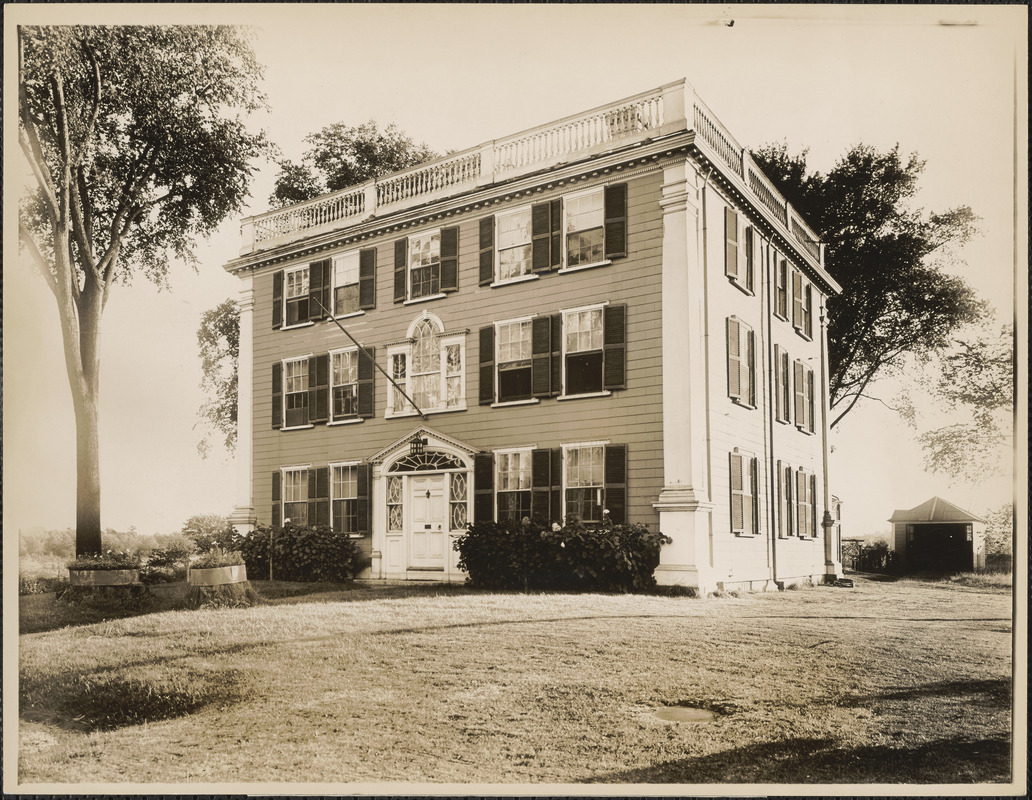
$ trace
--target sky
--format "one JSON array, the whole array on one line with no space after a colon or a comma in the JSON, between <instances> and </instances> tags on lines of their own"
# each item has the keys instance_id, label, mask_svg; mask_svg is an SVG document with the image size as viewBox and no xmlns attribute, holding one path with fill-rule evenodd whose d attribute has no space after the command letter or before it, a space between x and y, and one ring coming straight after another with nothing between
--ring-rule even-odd
<instances>
[{"instance_id":1,"label":"sky","mask_svg":"<svg viewBox=\"0 0 1032 800\"><path fill-rule=\"evenodd\" d=\"M752 147L784 139L792 152L808 146L810 167L825 171L854 143L919 152L926 164L917 205L933 211L969 204L981 220L981 235L961 250L965 278L996 307L1001 324L1027 305L1026 269L1026 209L1013 198L1026 196L1026 164L1015 156L1015 118L1024 136L1025 71L1027 19L1025 6L557 5L320 5L258 6L228 5L6 6L5 83L16 73L13 22L164 23L216 22L252 24L270 110L254 120L289 158L301 156L304 136L331 123L391 122L437 151L465 148L685 77L740 143ZM160 292L142 279L113 291L103 322L101 412L102 526L145 533L175 532L191 514L232 512L236 469L232 456L216 446L206 460L198 455L197 409L203 401L196 331L202 313L238 292L238 281L221 269L240 250L239 217L197 246L199 269L177 264L170 277L171 291ZM13 175L23 174L16 141L14 92L4 92L5 158L3 337L3 517L5 530L72 527L75 517L75 432L55 304L41 278L18 253ZM977 514L1011 499L1014 487L1007 462L1004 476L957 484L924 472L915 435L886 406L871 401L856 408L832 433L831 487L844 501L843 535L863 535L885 530L890 514L939 494ZM247 215L265 212L275 170L265 163L255 179ZM878 395L890 399L895 387L884 385ZM1021 232L1015 261L1015 229Z\"/></svg>"}]
</instances>

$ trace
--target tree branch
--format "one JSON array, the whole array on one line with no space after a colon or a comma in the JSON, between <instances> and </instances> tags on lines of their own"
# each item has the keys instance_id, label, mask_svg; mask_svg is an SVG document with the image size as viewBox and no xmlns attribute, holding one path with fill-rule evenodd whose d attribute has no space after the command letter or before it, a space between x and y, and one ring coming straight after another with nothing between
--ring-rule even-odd
<instances>
[{"instance_id":1,"label":"tree branch","mask_svg":"<svg viewBox=\"0 0 1032 800\"><path fill-rule=\"evenodd\" d=\"M23 116L23 125L19 130L19 142L23 152L47 202L52 222L55 223L60 213L55 186L43 156L42 149L31 121L26 121Z\"/></svg>"},{"instance_id":2,"label":"tree branch","mask_svg":"<svg viewBox=\"0 0 1032 800\"><path fill-rule=\"evenodd\" d=\"M32 257L49 287L57 298L58 293L58 289L55 278L50 269L50 265L43 256L39 249L31 232L28 227L23 221L19 220L19 228L20 240Z\"/></svg>"}]
</instances>

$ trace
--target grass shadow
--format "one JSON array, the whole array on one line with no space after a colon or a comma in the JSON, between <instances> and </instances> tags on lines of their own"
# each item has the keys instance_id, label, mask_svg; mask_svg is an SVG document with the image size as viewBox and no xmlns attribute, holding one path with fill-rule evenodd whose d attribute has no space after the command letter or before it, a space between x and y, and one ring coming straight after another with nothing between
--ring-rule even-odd
<instances>
[{"instance_id":1,"label":"grass shadow","mask_svg":"<svg viewBox=\"0 0 1032 800\"><path fill-rule=\"evenodd\" d=\"M844 698L837 704L846 707L865 707L880 701L909 701L921 698L938 697L953 697L971 695L980 695L979 703L997 708L1010 708L1012 704L1012 687L1009 679L993 679L991 680L969 680L947 681L885 692L880 694L871 694Z\"/></svg>"}]
</instances>

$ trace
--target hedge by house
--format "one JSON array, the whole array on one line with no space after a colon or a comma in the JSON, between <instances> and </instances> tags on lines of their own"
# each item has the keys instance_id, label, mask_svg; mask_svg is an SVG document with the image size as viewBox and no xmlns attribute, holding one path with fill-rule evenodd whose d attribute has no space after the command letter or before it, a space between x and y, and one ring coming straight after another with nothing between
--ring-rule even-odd
<instances>
[{"instance_id":1,"label":"hedge by house","mask_svg":"<svg viewBox=\"0 0 1032 800\"><path fill-rule=\"evenodd\" d=\"M335 532L324 526L312 528L289 523L283 527L257 526L256 530L236 540L233 544L233 549L241 551L250 580L260 580L269 578L269 559L270 541L272 546L272 576L278 580L347 582L364 567L363 559L355 541L346 534Z\"/></svg>"},{"instance_id":2,"label":"hedge by house","mask_svg":"<svg viewBox=\"0 0 1032 800\"><path fill-rule=\"evenodd\" d=\"M470 526L454 545L460 556L459 567L467 571L469 584L483 589L559 590L625 592L645 591L656 586L654 572L659 563L660 547L671 540L659 532L651 532L645 524L606 524L598 528L588 528L579 523L568 523L565 527L525 519L522 523L480 522Z\"/></svg>"}]
</instances>

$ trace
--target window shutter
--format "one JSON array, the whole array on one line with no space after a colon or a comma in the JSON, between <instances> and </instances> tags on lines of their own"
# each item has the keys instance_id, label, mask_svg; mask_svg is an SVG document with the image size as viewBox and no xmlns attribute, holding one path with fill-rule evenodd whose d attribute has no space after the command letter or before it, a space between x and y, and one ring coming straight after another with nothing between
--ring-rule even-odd
<instances>
[{"instance_id":1,"label":"window shutter","mask_svg":"<svg viewBox=\"0 0 1032 800\"><path fill-rule=\"evenodd\" d=\"M283 306L283 295L284 273L281 269L273 274L272 323L273 330L282 328Z\"/></svg>"},{"instance_id":2,"label":"window shutter","mask_svg":"<svg viewBox=\"0 0 1032 800\"><path fill-rule=\"evenodd\" d=\"M799 360L794 363L794 407L795 424L799 427L804 427L806 423L805 420L806 408L805 395L805 367Z\"/></svg>"},{"instance_id":3,"label":"window shutter","mask_svg":"<svg viewBox=\"0 0 1032 800\"><path fill-rule=\"evenodd\" d=\"M788 314L787 307L788 277L787 260L780 259L778 268L777 287L777 306L776 313L786 319Z\"/></svg>"},{"instance_id":4,"label":"window shutter","mask_svg":"<svg viewBox=\"0 0 1032 800\"><path fill-rule=\"evenodd\" d=\"M361 464L356 467L357 477L356 497L357 532L363 535L371 534L372 488L372 464Z\"/></svg>"},{"instance_id":5,"label":"window shutter","mask_svg":"<svg viewBox=\"0 0 1032 800\"><path fill-rule=\"evenodd\" d=\"M725 233L726 239L725 262L725 271L727 276L737 279L739 275L738 260L738 214L733 208L725 207Z\"/></svg>"},{"instance_id":6,"label":"window shutter","mask_svg":"<svg viewBox=\"0 0 1032 800\"><path fill-rule=\"evenodd\" d=\"M802 325L802 276L798 271L792 271L792 295L793 299L792 322L793 326L798 330Z\"/></svg>"},{"instance_id":7,"label":"window shutter","mask_svg":"<svg viewBox=\"0 0 1032 800\"><path fill-rule=\"evenodd\" d=\"M807 337L812 338L812 286L808 281L804 287L803 308L803 330Z\"/></svg>"},{"instance_id":8,"label":"window shutter","mask_svg":"<svg viewBox=\"0 0 1032 800\"><path fill-rule=\"evenodd\" d=\"M740 351L740 322L732 316L727 319L727 346L728 362L727 366L728 376L728 394L732 399L741 399L741 377L742 373Z\"/></svg>"},{"instance_id":9,"label":"window shutter","mask_svg":"<svg viewBox=\"0 0 1032 800\"><path fill-rule=\"evenodd\" d=\"M481 219L479 223L479 286L490 285L494 279L494 238L495 220L492 215Z\"/></svg>"},{"instance_id":10,"label":"window shutter","mask_svg":"<svg viewBox=\"0 0 1032 800\"><path fill-rule=\"evenodd\" d=\"M558 198L549 202L551 235L550 257L550 266L552 270L558 269L561 261L562 200Z\"/></svg>"},{"instance_id":11,"label":"window shutter","mask_svg":"<svg viewBox=\"0 0 1032 800\"><path fill-rule=\"evenodd\" d=\"M308 403L310 423L327 422L329 417L329 358L328 354L309 357L309 391Z\"/></svg>"},{"instance_id":12,"label":"window shutter","mask_svg":"<svg viewBox=\"0 0 1032 800\"><path fill-rule=\"evenodd\" d=\"M810 528L811 536L816 537L818 529L817 524L816 486L816 475L811 474L809 477L809 490Z\"/></svg>"},{"instance_id":13,"label":"window shutter","mask_svg":"<svg viewBox=\"0 0 1032 800\"><path fill-rule=\"evenodd\" d=\"M744 354L741 360L742 371L741 386L742 399L749 404L755 406L755 332L749 329L744 331L744 339L739 343L744 343Z\"/></svg>"},{"instance_id":14,"label":"window shutter","mask_svg":"<svg viewBox=\"0 0 1032 800\"><path fill-rule=\"evenodd\" d=\"M627 520L627 445L610 445L605 448L604 459L605 507L610 511L609 518L615 524L625 524Z\"/></svg>"},{"instance_id":15,"label":"window shutter","mask_svg":"<svg viewBox=\"0 0 1032 800\"><path fill-rule=\"evenodd\" d=\"M551 502L551 451L545 448L534 450L531 455L531 514L532 518L544 521L552 521L556 515L552 513Z\"/></svg>"},{"instance_id":16,"label":"window shutter","mask_svg":"<svg viewBox=\"0 0 1032 800\"><path fill-rule=\"evenodd\" d=\"M782 357L783 351L779 345L774 345L775 390L775 418L779 421L783 419L784 407L784 399L782 395L782 388L783 372Z\"/></svg>"},{"instance_id":17,"label":"window shutter","mask_svg":"<svg viewBox=\"0 0 1032 800\"><path fill-rule=\"evenodd\" d=\"M797 534L801 537L807 537L807 518L806 505L807 485L805 473L801 469L796 472L795 479L797 522Z\"/></svg>"},{"instance_id":18,"label":"window shutter","mask_svg":"<svg viewBox=\"0 0 1032 800\"><path fill-rule=\"evenodd\" d=\"M546 202L532 206L532 270L536 273L550 271L552 262L551 253L551 224L550 203Z\"/></svg>"},{"instance_id":19,"label":"window shutter","mask_svg":"<svg viewBox=\"0 0 1032 800\"><path fill-rule=\"evenodd\" d=\"M604 215L605 223L605 258L611 259L627 256L627 183L613 184L606 187L604 197L605 211Z\"/></svg>"},{"instance_id":20,"label":"window shutter","mask_svg":"<svg viewBox=\"0 0 1032 800\"><path fill-rule=\"evenodd\" d=\"M784 522L785 511L784 506L784 491L782 469L782 462L777 459L776 466L776 481L777 513L776 524L778 536L782 539L785 535Z\"/></svg>"},{"instance_id":21,"label":"window shutter","mask_svg":"<svg viewBox=\"0 0 1032 800\"><path fill-rule=\"evenodd\" d=\"M309 320L323 320L327 315L325 309L329 307L329 286L331 281L330 274L332 267L331 260L322 260L309 264Z\"/></svg>"},{"instance_id":22,"label":"window shutter","mask_svg":"<svg viewBox=\"0 0 1032 800\"><path fill-rule=\"evenodd\" d=\"M745 270L744 281L746 288L752 290L753 286L754 262L754 230L752 226L747 226L744 232L745 239L744 243L745 257Z\"/></svg>"},{"instance_id":23,"label":"window shutter","mask_svg":"<svg viewBox=\"0 0 1032 800\"><path fill-rule=\"evenodd\" d=\"M603 388L608 390L626 389L626 323L627 307L624 303L604 307L603 312L604 342L604 365Z\"/></svg>"},{"instance_id":24,"label":"window shutter","mask_svg":"<svg viewBox=\"0 0 1032 800\"><path fill-rule=\"evenodd\" d=\"M372 418L375 412L374 406L375 348L359 348L358 354L357 375L357 394L358 416L362 418Z\"/></svg>"},{"instance_id":25,"label":"window shutter","mask_svg":"<svg viewBox=\"0 0 1032 800\"><path fill-rule=\"evenodd\" d=\"M364 310L370 310L375 308L376 302L375 293L376 287L375 283L376 271L376 256L377 252L375 248L361 250L359 256L359 309Z\"/></svg>"},{"instance_id":26,"label":"window shutter","mask_svg":"<svg viewBox=\"0 0 1032 800\"><path fill-rule=\"evenodd\" d=\"M755 535L759 533L759 521L758 517L759 507L758 476L758 460L754 457L747 459L748 473L748 506L746 510L750 521L748 532Z\"/></svg>"},{"instance_id":27,"label":"window shutter","mask_svg":"<svg viewBox=\"0 0 1032 800\"><path fill-rule=\"evenodd\" d=\"M807 428L811 433L815 432L815 401L814 397L815 381L815 374L812 369L808 369L806 377L806 400Z\"/></svg>"},{"instance_id":28,"label":"window shutter","mask_svg":"<svg viewBox=\"0 0 1032 800\"><path fill-rule=\"evenodd\" d=\"M277 470L272 473L272 495L271 512L272 526L277 527L281 526L281 472Z\"/></svg>"},{"instance_id":29,"label":"window shutter","mask_svg":"<svg viewBox=\"0 0 1032 800\"><path fill-rule=\"evenodd\" d=\"M551 491L551 515L553 519L560 521L561 524L565 524L565 519L562 519L562 448L553 448L550 455Z\"/></svg>"},{"instance_id":30,"label":"window shutter","mask_svg":"<svg viewBox=\"0 0 1032 800\"><path fill-rule=\"evenodd\" d=\"M308 527L314 528L319 527L329 527L330 522L329 509L329 467L322 467L308 470Z\"/></svg>"},{"instance_id":31,"label":"window shutter","mask_svg":"<svg viewBox=\"0 0 1032 800\"><path fill-rule=\"evenodd\" d=\"M450 227L441 229L440 236L440 254L441 274L440 287L442 292L454 292L458 290L458 241L459 227Z\"/></svg>"},{"instance_id":32,"label":"window shutter","mask_svg":"<svg viewBox=\"0 0 1032 800\"><path fill-rule=\"evenodd\" d=\"M407 238L403 238L395 241L394 270L394 303L403 303L407 298Z\"/></svg>"},{"instance_id":33,"label":"window shutter","mask_svg":"<svg viewBox=\"0 0 1032 800\"><path fill-rule=\"evenodd\" d=\"M540 316L532 319L532 393L535 398L546 398L551 396L551 326L552 318L548 316Z\"/></svg>"},{"instance_id":34,"label":"window shutter","mask_svg":"<svg viewBox=\"0 0 1032 800\"><path fill-rule=\"evenodd\" d=\"M742 456L733 452L730 456L731 519L732 532L739 532L743 531L744 515L743 474Z\"/></svg>"},{"instance_id":35,"label":"window shutter","mask_svg":"<svg viewBox=\"0 0 1032 800\"><path fill-rule=\"evenodd\" d=\"M562 343L562 314L558 313L551 316L551 396L558 396L562 390L562 361L561 357Z\"/></svg>"},{"instance_id":36,"label":"window shutter","mask_svg":"<svg viewBox=\"0 0 1032 800\"><path fill-rule=\"evenodd\" d=\"M494 498L493 494L494 460L493 453L476 454L474 458L474 522L488 522L494 520Z\"/></svg>"},{"instance_id":37,"label":"window shutter","mask_svg":"<svg viewBox=\"0 0 1032 800\"><path fill-rule=\"evenodd\" d=\"M479 405L491 405L494 401L494 328L491 324L480 329L479 338Z\"/></svg>"},{"instance_id":38,"label":"window shutter","mask_svg":"<svg viewBox=\"0 0 1032 800\"><path fill-rule=\"evenodd\" d=\"M277 362L272 365L272 428L277 429L282 428L282 419L283 415L282 402L282 362Z\"/></svg>"}]
</instances>

